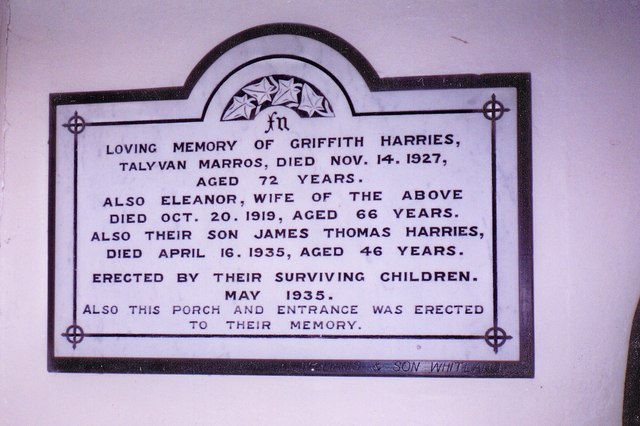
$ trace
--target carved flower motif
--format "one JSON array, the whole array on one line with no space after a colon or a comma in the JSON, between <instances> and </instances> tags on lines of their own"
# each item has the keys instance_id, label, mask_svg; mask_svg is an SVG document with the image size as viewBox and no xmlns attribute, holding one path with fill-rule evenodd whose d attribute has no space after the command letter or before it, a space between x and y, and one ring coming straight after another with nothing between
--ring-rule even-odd
<instances>
[{"instance_id":1,"label":"carved flower motif","mask_svg":"<svg viewBox=\"0 0 640 426\"><path fill-rule=\"evenodd\" d=\"M241 90L255 99L259 106L266 102L270 102L272 99L272 95L278 90L276 86L270 82L268 78L264 77L259 83L252 84L245 87Z\"/></svg>"},{"instance_id":2,"label":"carved flower motif","mask_svg":"<svg viewBox=\"0 0 640 426\"><path fill-rule=\"evenodd\" d=\"M232 105L228 107L224 114L222 118L224 120L232 120L236 118L240 118L249 119L253 110L256 106L253 104L253 99L248 98L248 95L241 96L243 97L234 96Z\"/></svg>"},{"instance_id":3,"label":"carved flower motif","mask_svg":"<svg viewBox=\"0 0 640 426\"><path fill-rule=\"evenodd\" d=\"M296 77L284 75L272 75L251 82L236 93L223 112L222 121L239 120L253 120L263 109L273 106L282 106L292 109L301 117L311 117L316 116L333 117L334 113L328 100L312 85Z\"/></svg>"},{"instance_id":4,"label":"carved flower motif","mask_svg":"<svg viewBox=\"0 0 640 426\"><path fill-rule=\"evenodd\" d=\"M334 114L328 114L328 112L325 108L325 104L326 100L323 96L319 96L308 84L304 83L302 88L300 104L299 103L298 109L303 111L307 113L310 118L315 114L323 116L331 116Z\"/></svg>"},{"instance_id":5,"label":"carved flower motif","mask_svg":"<svg viewBox=\"0 0 640 426\"><path fill-rule=\"evenodd\" d=\"M278 87L277 92L274 97L272 101L272 105L286 105L292 107L298 106L298 95L300 91L301 83L295 83L293 78L287 80L282 79L278 81Z\"/></svg>"}]
</instances>

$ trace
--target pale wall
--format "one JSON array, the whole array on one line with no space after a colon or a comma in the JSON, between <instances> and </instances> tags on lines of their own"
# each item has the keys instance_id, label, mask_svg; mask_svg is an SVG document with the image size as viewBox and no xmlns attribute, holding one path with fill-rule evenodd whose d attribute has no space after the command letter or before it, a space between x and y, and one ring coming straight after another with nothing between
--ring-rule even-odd
<instances>
[{"instance_id":1,"label":"pale wall","mask_svg":"<svg viewBox=\"0 0 640 426\"><path fill-rule=\"evenodd\" d=\"M637 0L602 2L443 2L343 1L316 3L289 1L252 2L60 1L11 1L10 13L6 134L4 141L4 204L0 218L0 424L490 424L558 424L599 425L619 424L630 321L640 294L640 114L640 4ZM46 370L48 93L139 88L181 85L195 64L216 44L247 27L281 21L318 25L346 39L366 56L383 77L451 73L532 72L536 362L536 379L337 378L50 374Z\"/></svg>"}]
</instances>

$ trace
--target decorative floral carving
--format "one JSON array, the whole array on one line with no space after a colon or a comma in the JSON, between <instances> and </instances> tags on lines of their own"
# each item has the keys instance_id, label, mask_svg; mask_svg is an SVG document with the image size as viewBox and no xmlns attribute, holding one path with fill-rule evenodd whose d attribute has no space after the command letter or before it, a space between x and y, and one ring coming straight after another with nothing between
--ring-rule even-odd
<instances>
[{"instance_id":1,"label":"decorative floral carving","mask_svg":"<svg viewBox=\"0 0 640 426\"><path fill-rule=\"evenodd\" d=\"M241 97L239 96L234 96L233 99L232 104L226 109L222 119L225 120L231 120L239 118L250 119L252 111L257 107L253 103L253 99L249 99L246 94Z\"/></svg>"},{"instance_id":2,"label":"decorative floral carving","mask_svg":"<svg viewBox=\"0 0 640 426\"><path fill-rule=\"evenodd\" d=\"M302 87L301 97L298 109L304 111L311 117L315 114L322 116L333 116L331 108L325 97L317 94L309 84L304 83Z\"/></svg>"},{"instance_id":3,"label":"decorative floral carving","mask_svg":"<svg viewBox=\"0 0 640 426\"><path fill-rule=\"evenodd\" d=\"M253 81L245 86L233 96L227 105L222 116L222 121L243 120L251 120L257 116L261 110L273 106L282 106L292 109L301 117L334 117L334 112L328 100L319 90L309 83L296 77L284 75L270 75Z\"/></svg>"},{"instance_id":4,"label":"decorative floral carving","mask_svg":"<svg viewBox=\"0 0 640 426\"><path fill-rule=\"evenodd\" d=\"M266 102L271 102L272 98L270 97L278 90L277 83L271 79L265 77L260 80L260 82L252 84L246 86L241 90L255 99L259 105L261 105Z\"/></svg>"}]
</instances>

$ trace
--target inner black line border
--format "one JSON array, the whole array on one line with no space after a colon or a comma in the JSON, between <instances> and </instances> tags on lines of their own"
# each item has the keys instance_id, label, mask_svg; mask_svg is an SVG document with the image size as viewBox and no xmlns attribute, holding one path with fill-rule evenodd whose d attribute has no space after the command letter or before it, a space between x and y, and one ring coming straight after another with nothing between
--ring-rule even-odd
<instances>
[{"instance_id":1,"label":"inner black line border","mask_svg":"<svg viewBox=\"0 0 640 426\"><path fill-rule=\"evenodd\" d=\"M224 41L208 53L196 66L186 80L184 86L116 91L58 93L50 94L49 147L49 203L48 366L50 372L137 373L176 374L236 374L269 375L389 376L482 377L525 378L534 376L533 272L531 145L531 77L529 73L473 74L380 78L371 65L355 48L341 38L320 28L300 24L280 23L259 26L241 32ZM342 54L362 76L371 92L384 91L489 88L515 88L517 93L517 154L518 192L520 361L380 360L307 360L128 358L102 358L56 357L54 352L55 328L55 205L57 105L62 105L187 99L204 72L222 55L239 44L257 38L277 34L302 36L322 42ZM425 114L425 111L389 112L356 112L342 84L327 70L322 69L330 75L343 91L354 116L406 114ZM200 118L172 120L182 122L203 121L215 90L207 101ZM434 114L480 112L476 110L431 111ZM147 124L143 122L86 123L95 125ZM434 338L484 338L484 336L430 336ZM313 62L296 56L295 59ZM410 365L405 372L404 365Z\"/></svg>"},{"instance_id":2,"label":"inner black line border","mask_svg":"<svg viewBox=\"0 0 640 426\"><path fill-rule=\"evenodd\" d=\"M492 329L488 330L493 335L372 335L368 334L362 335L300 334L293 335L279 334L213 334L191 333L187 334L171 333L119 333L115 332L85 333L78 324L77 282L78 246L77 220L78 202L77 190L78 186L78 135L87 127L95 127L133 125L150 125L200 122L204 121L209 104L219 89L229 77L244 68L264 60L281 59L290 59L299 60L318 68L332 79L341 89L343 95L351 106L353 105L348 93L339 80L332 72L311 60L291 55L271 55L246 62L232 70L214 89L206 102L201 118L167 119L97 122L86 122L82 118L82 131L73 131L74 155L74 181L73 262L74 266L73 283L73 322L63 335L73 344L74 350L77 343L87 337L107 337L166 338L278 338L285 339L294 338L307 339L312 338L335 339L403 339L443 340L454 339L463 340L484 339L488 343L493 340L494 353L498 353L499 343L513 338L502 330L504 336L499 336L498 306L497 217L496 174L496 144L497 140L496 119L490 119L490 141L492 204ZM430 115L435 114L482 114L488 119L484 109L463 109L441 110L374 112L355 112L352 106L351 111L353 117L378 116ZM77 110L68 123L61 125L69 129L72 127L71 120L78 120ZM510 108L501 108L500 113L509 112ZM495 96L488 102L495 102Z\"/></svg>"}]
</instances>

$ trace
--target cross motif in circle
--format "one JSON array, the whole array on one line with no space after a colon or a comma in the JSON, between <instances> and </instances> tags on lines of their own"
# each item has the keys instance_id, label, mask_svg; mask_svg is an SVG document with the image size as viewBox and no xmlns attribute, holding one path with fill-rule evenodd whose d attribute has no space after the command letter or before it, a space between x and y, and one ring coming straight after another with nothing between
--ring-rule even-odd
<instances>
[{"instance_id":1,"label":"cross motif in circle","mask_svg":"<svg viewBox=\"0 0 640 426\"><path fill-rule=\"evenodd\" d=\"M65 333L62 333L62 336L66 337L67 341L73 345L73 349L75 350L77 344L81 343L84 338L84 333L83 328L75 324L73 324L66 329Z\"/></svg>"},{"instance_id":2,"label":"cross motif in circle","mask_svg":"<svg viewBox=\"0 0 640 426\"><path fill-rule=\"evenodd\" d=\"M511 337L507 335L504 329L496 326L488 329L485 334L484 338L486 343L493 348L495 353L498 353L498 348L505 344L506 340L510 339Z\"/></svg>"},{"instance_id":3,"label":"cross motif in circle","mask_svg":"<svg viewBox=\"0 0 640 426\"><path fill-rule=\"evenodd\" d=\"M86 126L85 121L82 117L78 115L77 111L75 111L74 115L68 120L69 121L62 126L66 128L73 134L76 135L80 133L84 130Z\"/></svg>"},{"instance_id":4,"label":"cross motif in circle","mask_svg":"<svg viewBox=\"0 0 640 426\"><path fill-rule=\"evenodd\" d=\"M483 106L482 111L485 118L489 120L496 121L501 118L505 111L509 111L509 109L505 108L503 104L496 100L495 94L492 94L491 100L486 102Z\"/></svg>"}]
</instances>

